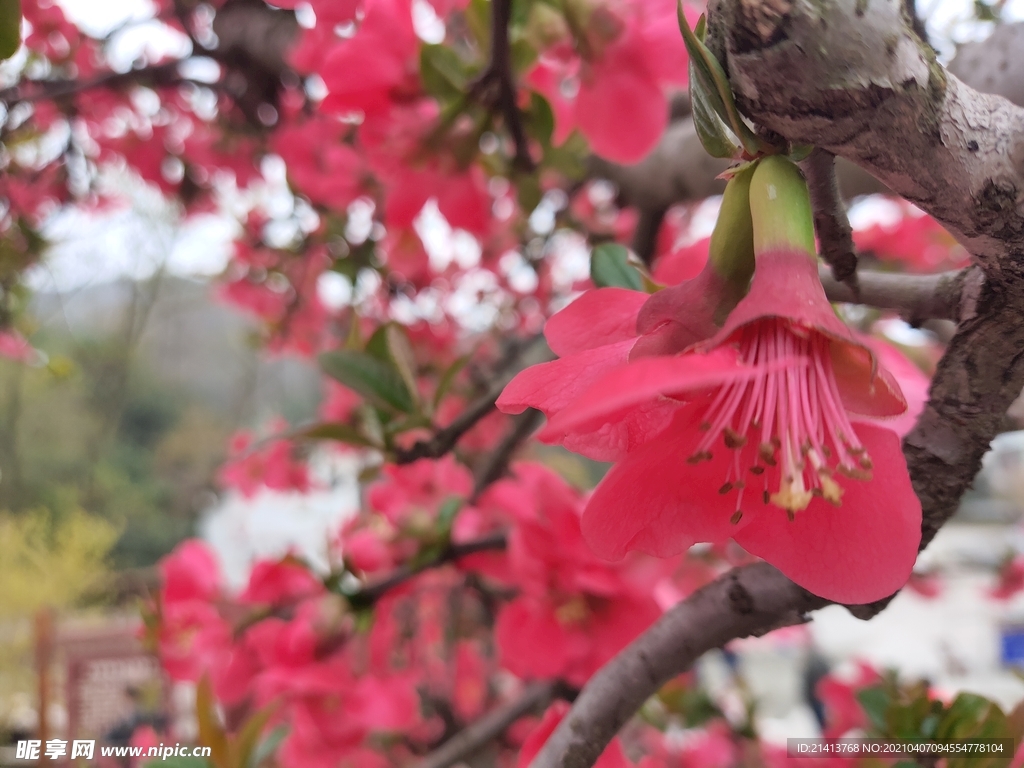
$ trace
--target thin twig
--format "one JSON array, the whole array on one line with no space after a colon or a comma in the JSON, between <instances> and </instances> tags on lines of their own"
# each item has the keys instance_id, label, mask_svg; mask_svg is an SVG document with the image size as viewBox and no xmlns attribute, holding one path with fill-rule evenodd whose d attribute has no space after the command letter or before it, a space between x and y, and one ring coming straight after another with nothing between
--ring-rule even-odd
<instances>
[{"instance_id":1,"label":"thin twig","mask_svg":"<svg viewBox=\"0 0 1024 768\"><path fill-rule=\"evenodd\" d=\"M632 240L632 249L645 265L650 266L655 255L659 232L667 211L665 208L640 208L639 216Z\"/></svg>"},{"instance_id":2,"label":"thin twig","mask_svg":"<svg viewBox=\"0 0 1024 768\"><path fill-rule=\"evenodd\" d=\"M919 325L926 320L939 319L958 321L960 317L964 285L980 276L979 268L973 267L930 275L914 275L873 271L859 271L858 276L858 287L856 291L847 283L839 282L828 267L822 266L819 270L819 277L830 301L860 303L879 308L897 310L911 325Z\"/></svg>"},{"instance_id":3,"label":"thin twig","mask_svg":"<svg viewBox=\"0 0 1024 768\"><path fill-rule=\"evenodd\" d=\"M176 75L177 69L184 60L173 60L122 72L106 72L85 80L71 79L41 80L30 80L0 91L0 101L9 106L18 103L25 102L32 103L44 100L60 100L96 88L116 88L126 85L135 84L150 77L156 85L173 85L189 81Z\"/></svg>"},{"instance_id":4,"label":"thin twig","mask_svg":"<svg viewBox=\"0 0 1024 768\"><path fill-rule=\"evenodd\" d=\"M520 697L489 713L455 735L426 757L418 764L416 768L448 768L467 758L505 731L513 723L521 717L534 711L544 708L556 695L558 683L554 681L537 681L528 685Z\"/></svg>"},{"instance_id":5,"label":"thin twig","mask_svg":"<svg viewBox=\"0 0 1024 768\"><path fill-rule=\"evenodd\" d=\"M543 412L530 408L513 418L514 425L509 432L480 466L476 474L473 492L469 502L473 503L488 486L502 477L506 471L513 455L520 446L540 425L543 420Z\"/></svg>"},{"instance_id":6,"label":"thin twig","mask_svg":"<svg viewBox=\"0 0 1024 768\"><path fill-rule=\"evenodd\" d=\"M857 257L852 237L852 231L838 186L835 170L835 155L825 150L816 147L803 164L814 212L814 227L819 239L822 257L831 267L835 280L847 285L856 296L858 289L857 268Z\"/></svg>"},{"instance_id":7,"label":"thin twig","mask_svg":"<svg viewBox=\"0 0 1024 768\"><path fill-rule=\"evenodd\" d=\"M505 532L495 532L461 544L451 544L430 560L413 565L403 565L386 577L367 585L349 597L352 602L362 605L371 605L378 600L388 591L402 584L416 575L431 568L480 552L502 550L507 546L507 538Z\"/></svg>"},{"instance_id":8,"label":"thin twig","mask_svg":"<svg viewBox=\"0 0 1024 768\"><path fill-rule=\"evenodd\" d=\"M493 108L500 108L507 128L515 144L514 166L520 171L529 172L535 168L529 152L528 142L517 102L517 89L512 71L511 50L509 38L509 29L511 13L511 0L492 0L491 54L490 62L484 73L469 87L469 95Z\"/></svg>"},{"instance_id":9,"label":"thin twig","mask_svg":"<svg viewBox=\"0 0 1024 768\"><path fill-rule=\"evenodd\" d=\"M409 449L396 449L395 454L395 464L407 464L423 458L440 458L452 450L463 436L494 409L498 397L514 376L524 368L552 359L552 355L545 345L540 342L540 337L535 337L524 347L515 364L511 366L503 373L494 377L483 394L474 401L447 426L437 430L430 439L417 441Z\"/></svg>"}]
</instances>

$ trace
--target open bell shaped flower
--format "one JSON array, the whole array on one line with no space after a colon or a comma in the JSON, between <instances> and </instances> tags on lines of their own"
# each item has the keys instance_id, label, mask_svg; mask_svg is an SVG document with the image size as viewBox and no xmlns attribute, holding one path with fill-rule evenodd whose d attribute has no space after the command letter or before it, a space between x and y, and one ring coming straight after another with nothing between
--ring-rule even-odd
<instances>
[{"instance_id":1,"label":"open bell shaped flower","mask_svg":"<svg viewBox=\"0 0 1024 768\"><path fill-rule=\"evenodd\" d=\"M643 358L605 374L552 419L546 430L556 433L601 427L648 400L675 403L668 426L616 464L594 492L581 521L584 536L597 553L615 560L631 549L669 557L698 542L719 542L731 538L818 596L845 603L866 603L890 595L904 584L911 573L920 539L921 507L912 489L896 433L858 419L896 417L907 409L897 382L835 315L818 280L809 202L803 177L788 160L772 156L758 163L750 188L756 267L750 290L716 334L679 355Z\"/></svg>"},{"instance_id":2,"label":"open bell shaped flower","mask_svg":"<svg viewBox=\"0 0 1024 768\"><path fill-rule=\"evenodd\" d=\"M709 258L701 272L693 278L650 295L641 291L609 287L587 291L548 321L544 330L549 346L560 359L528 368L517 375L504 390L496 404L505 413L522 413L528 406L542 411L553 426L556 416L602 377L618 369L631 368L629 360L679 353L696 343L714 336L748 287L753 269L752 228L747 201L751 175L750 171L735 175L727 185L720 214L721 227L713 236L709 248ZM596 424L579 423L561 430L550 426L540 436L541 441L556 444L599 461L618 461L666 427L677 403L662 399L650 398L634 402L631 408L617 414L617 419ZM734 353L707 356L712 369L719 358L734 363Z\"/></svg>"}]
</instances>

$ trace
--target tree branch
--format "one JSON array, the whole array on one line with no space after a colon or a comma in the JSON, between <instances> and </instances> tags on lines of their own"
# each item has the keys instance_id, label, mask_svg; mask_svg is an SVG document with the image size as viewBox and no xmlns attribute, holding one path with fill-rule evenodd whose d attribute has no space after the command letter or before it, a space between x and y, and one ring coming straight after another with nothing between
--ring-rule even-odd
<instances>
[{"instance_id":1,"label":"tree branch","mask_svg":"<svg viewBox=\"0 0 1024 768\"><path fill-rule=\"evenodd\" d=\"M974 284L983 279L981 271L976 267L930 275L915 275L874 271L862 271L858 273L859 280L856 292L848 284L837 281L829 268L822 266L819 270L819 277L830 301L856 303L886 309L897 310L911 325L919 325L926 320L933 319L958 320L961 314L965 287Z\"/></svg>"},{"instance_id":2,"label":"tree branch","mask_svg":"<svg viewBox=\"0 0 1024 768\"><path fill-rule=\"evenodd\" d=\"M666 208L675 203L701 199L710 195L721 194L725 183L715 178L729 163L709 157L701 146L689 116L671 123L658 145L646 158L636 165L622 166L592 155L588 162L591 174L614 182L627 202L642 208ZM1024 105L1024 59L1018 53L1024 43L1024 22L1003 25L986 41L964 45L950 65L950 71L969 85L983 92L1001 95L1020 105ZM859 195L888 191L885 184L841 156L835 160L840 193L847 200Z\"/></svg>"},{"instance_id":3,"label":"tree branch","mask_svg":"<svg viewBox=\"0 0 1024 768\"><path fill-rule=\"evenodd\" d=\"M0 91L0 100L10 108L15 104L24 102L33 103L45 100L61 100L97 88L117 88L149 82L158 86L167 86L189 81L178 74L178 67L184 60L173 60L166 62L133 69L126 72L106 72L87 79L28 80ZM202 83L207 88L210 84Z\"/></svg>"},{"instance_id":4,"label":"tree branch","mask_svg":"<svg viewBox=\"0 0 1024 768\"><path fill-rule=\"evenodd\" d=\"M350 601L362 605L371 605L378 600L388 591L400 585L424 571L478 552L502 550L507 547L507 538L504 532L497 532L483 536L478 539L458 544L451 544L430 560L413 565L403 565L386 577L367 585L349 597Z\"/></svg>"},{"instance_id":5,"label":"tree branch","mask_svg":"<svg viewBox=\"0 0 1024 768\"><path fill-rule=\"evenodd\" d=\"M535 167L529 152L529 147L517 101L517 90L512 69L509 29L511 9L511 0L492 0L491 29L491 54L489 66L469 89L470 95L492 107L499 108L515 145L514 167L523 172L531 172Z\"/></svg>"},{"instance_id":6,"label":"tree branch","mask_svg":"<svg viewBox=\"0 0 1024 768\"><path fill-rule=\"evenodd\" d=\"M490 413L494 409L496 401L505 387L517 373L527 367L553 359L552 354L539 336L529 341L516 363L503 373L493 378L484 394L474 401L447 426L437 431L430 439L418 441L409 448L395 450L395 464L407 464L422 458L440 458L453 449L464 434Z\"/></svg>"},{"instance_id":7,"label":"tree branch","mask_svg":"<svg viewBox=\"0 0 1024 768\"><path fill-rule=\"evenodd\" d=\"M828 603L798 587L768 563L757 563L733 570L697 591L673 608L590 679L577 698L572 708L531 764L531 768L590 768L624 723L665 683L688 668L705 652L738 637L763 635L775 628L806 622L808 613Z\"/></svg>"},{"instance_id":8,"label":"tree branch","mask_svg":"<svg viewBox=\"0 0 1024 768\"><path fill-rule=\"evenodd\" d=\"M667 208L641 208L631 244L633 250L645 265L650 266L655 255L659 231L667 212Z\"/></svg>"},{"instance_id":9,"label":"tree branch","mask_svg":"<svg viewBox=\"0 0 1024 768\"><path fill-rule=\"evenodd\" d=\"M416 768L448 768L464 760L507 730L509 726L521 717L534 711L544 709L556 695L558 683L554 681L538 681L528 685L519 698L485 715L463 730L459 732L426 757L418 764Z\"/></svg>"},{"instance_id":10,"label":"tree branch","mask_svg":"<svg viewBox=\"0 0 1024 768\"><path fill-rule=\"evenodd\" d=\"M821 256L829 265L835 280L848 286L854 296L858 296L857 256L852 236L852 229L846 214L846 208L840 193L835 168L835 155L816 147L803 164L813 209L814 227L820 243Z\"/></svg>"},{"instance_id":11,"label":"tree branch","mask_svg":"<svg viewBox=\"0 0 1024 768\"><path fill-rule=\"evenodd\" d=\"M494 450L480 466L475 474L474 489L469 501L473 503L490 484L500 479L507 469L513 455L521 445L540 425L544 417L542 412L535 409L530 408L513 418L514 426Z\"/></svg>"}]
</instances>

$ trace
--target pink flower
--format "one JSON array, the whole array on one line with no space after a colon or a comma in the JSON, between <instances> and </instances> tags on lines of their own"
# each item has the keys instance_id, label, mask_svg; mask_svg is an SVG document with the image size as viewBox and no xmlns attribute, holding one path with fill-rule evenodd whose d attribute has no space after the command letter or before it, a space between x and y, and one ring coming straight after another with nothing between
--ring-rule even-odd
<instances>
[{"instance_id":1,"label":"pink flower","mask_svg":"<svg viewBox=\"0 0 1024 768\"><path fill-rule=\"evenodd\" d=\"M652 585L631 580L629 561L612 565L596 557L585 544L580 529L581 498L559 478L542 465L518 464L515 468L518 484L529 491L528 503L521 508L509 541L508 555L514 582L520 586L521 595L501 609L495 631L503 665L519 676L529 678L559 677L580 686L603 664L657 619L661 611L650 594Z\"/></svg>"},{"instance_id":2,"label":"pink flower","mask_svg":"<svg viewBox=\"0 0 1024 768\"><path fill-rule=\"evenodd\" d=\"M539 439L559 444L596 460L613 461L622 458L666 427L677 403L660 396L641 397L622 407L615 418L593 423L559 421L557 415L603 377L617 371L636 378L631 384L642 385L648 363L628 365L641 358L674 355L716 334L725 318L746 291L753 268L753 259L716 230L713 257L707 259L696 277L652 294L618 288L603 288L587 292L548 321L544 329L549 346L561 359L524 370L511 381L497 401L498 408L507 413L518 413L531 406L542 411L550 420ZM739 174L728 183L723 203L723 230L751 230L748 199L750 174ZM690 363L694 376L699 368L712 376L724 359L732 360L732 352L724 351Z\"/></svg>"},{"instance_id":3,"label":"pink flower","mask_svg":"<svg viewBox=\"0 0 1024 768\"><path fill-rule=\"evenodd\" d=\"M161 663L172 679L195 681L207 673L220 668L229 657L232 640L231 629L213 605L199 600L186 600L178 602L167 602L161 606L160 616L161 622L157 636L158 647Z\"/></svg>"},{"instance_id":4,"label":"pink flower","mask_svg":"<svg viewBox=\"0 0 1024 768\"><path fill-rule=\"evenodd\" d=\"M861 690L881 683L882 679L877 671L864 662L858 662L857 672L852 680L844 681L832 675L826 676L819 681L816 688L817 695L825 707L827 723L823 735L828 738L839 738L856 729L865 729L868 724L866 715L857 698L857 693Z\"/></svg>"},{"instance_id":5,"label":"pink flower","mask_svg":"<svg viewBox=\"0 0 1024 768\"><path fill-rule=\"evenodd\" d=\"M445 501L454 497L468 498L472 491L473 483L471 474L449 454L439 460L421 459L406 465L385 465L383 472L383 479L372 485L367 493L370 507L381 514L393 525L400 526L414 518L424 516L431 520Z\"/></svg>"},{"instance_id":6,"label":"pink flower","mask_svg":"<svg viewBox=\"0 0 1024 768\"><path fill-rule=\"evenodd\" d=\"M393 100L418 90L417 72L418 68L417 54L419 45L412 23L410 0L367 0L364 4L365 14L353 37L342 40L336 39L332 48L320 64L319 71L329 92L322 104L323 109L339 113L361 112L367 115L376 115L388 111Z\"/></svg>"},{"instance_id":7,"label":"pink flower","mask_svg":"<svg viewBox=\"0 0 1024 768\"><path fill-rule=\"evenodd\" d=\"M663 89L671 85L684 86L687 80L687 55L677 28L675 5L665 0L645 0L627 4L599 4L589 9L586 25L573 51L565 40L544 54L527 77L527 82L548 99L557 120L553 142L560 145L577 126L598 154L616 162L631 163L639 161L653 148L667 125L668 111ZM574 50L584 51L578 59Z\"/></svg>"},{"instance_id":8,"label":"pink flower","mask_svg":"<svg viewBox=\"0 0 1024 768\"><path fill-rule=\"evenodd\" d=\"M801 176L787 161L767 158L755 170L750 195L764 198L753 219L757 264L751 289L716 335L682 355L645 358L607 372L553 417L544 432L554 436L613 427L648 402L668 409L661 424L637 437L637 446L606 475L589 502L582 521L583 535L599 555L615 559L634 548L664 557L677 554L698 541L719 542L732 539L814 593L839 602L864 603L889 595L907 582L920 542L921 508L911 486L897 436L889 430L851 421L851 416L882 418L902 414L907 406L894 379L835 316L818 280L811 233L800 247L776 245L769 235L777 231L761 218L773 209L765 187L787 184L807 197ZM738 361L723 356L728 350L738 353Z\"/></svg>"},{"instance_id":9,"label":"pink flower","mask_svg":"<svg viewBox=\"0 0 1024 768\"><path fill-rule=\"evenodd\" d=\"M350 389L332 379L324 377L325 394L319 410L320 418L330 422L347 422L356 408L362 403L362 398Z\"/></svg>"},{"instance_id":10,"label":"pink flower","mask_svg":"<svg viewBox=\"0 0 1024 768\"><path fill-rule=\"evenodd\" d=\"M243 431L236 434L231 441L231 456L219 472L218 478L223 485L234 488L247 497L253 496L263 487L281 491L306 491L311 487L307 466L294 459L292 442L285 439L273 439L263 445L253 444L252 434ZM283 424L276 424L280 429Z\"/></svg>"},{"instance_id":11,"label":"pink flower","mask_svg":"<svg viewBox=\"0 0 1024 768\"><path fill-rule=\"evenodd\" d=\"M343 125L323 117L281 127L274 132L272 148L287 163L289 182L314 203L335 210L343 210L360 195L362 186L363 162L358 152L343 140Z\"/></svg>"},{"instance_id":12,"label":"pink flower","mask_svg":"<svg viewBox=\"0 0 1024 768\"><path fill-rule=\"evenodd\" d=\"M482 714L487 703L488 673L488 666L476 643L464 639L456 645L454 667L452 701L456 715L464 722L471 722Z\"/></svg>"},{"instance_id":13,"label":"pink flower","mask_svg":"<svg viewBox=\"0 0 1024 768\"><path fill-rule=\"evenodd\" d=\"M710 238L705 238L695 242L677 246L674 242L664 243L667 252L658 258L654 265L653 275L654 279L662 283L672 285L692 278L698 274L708 259L708 253ZM671 231L671 227L665 226L661 232L666 233Z\"/></svg>"},{"instance_id":14,"label":"pink flower","mask_svg":"<svg viewBox=\"0 0 1024 768\"><path fill-rule=\"evenodd\" d=\"M12 330L4 330L0 332L0 357L4 357L18 362L27 363L33 362L37 358L37 353L21 334Z\"/></svg>"},{"instance_id":15,"label":"pink flower","mask_svg":"<svg viewBox=\"0 0 1024 768\"><path fill-rule=\"evenodd\" d=\"M158 566L162 582L162 599L164 604L189 601L212 602L220 593L221 578L218 564L213 553L205 543L195 539L190 539L181 543L169 554L161 560Z\"/></svg>"},{"instance_id":16,"label":"pink flower","mask_svg":"<svg viewBox=\"0 0 1024 768\"><path fill-rule=\"evenodd\" d=\"M897 385L833 314L817 280L816 267L804 254L780 253L760 257L751 292L734 311L718 336L703 345L709 350L738 345L740 363L763 371L759 376L735 380L677 407L669 428L615 466L595 492L583 518L583 531L596 552L615 558L632 548L667 557L699 541L720 541L731 537L753 554L763 557L810 591L843 602L869 602L898 590L910 575L920 537L920 505L910 485L897 436L888 430L850 421L849 412L876 417L898 414L906 408ZM574 417L584 422L607 421L626 404L659 391L669 395L707 386L707 379L693 370L700 354L639 360L642 369L617 371L598 382L550 425L550 429L571 429ZM729 365L722 376L735 376L735 365ZM645 389L638 388L636 378L642 373Z\"/></svg>"},{"instance_id":17,"label":"pink flower","mask_svg":"<svg viewBox=\"0 0 1024 768\"><path fill-rule=\"evenodd\" d=\"M880 424L893 431L901 438L907 435L915 425L928 400L928 394L930 379L920 368L908 359L895 345L875 336L859 336L864 344L868 346L877 357L880 366L893 375L907 403L907 411L901 415L886 420Z\"/></svg>"},{"instance_id":18,"label":"pink flower","mask_svg":"<svg viewBox=\"0 0 1024 768\"><path fill-rule=\"evenodd\" d=\"M221 578L218 564L213 554L202 541L188 540L179 545L159 563L161 586L158 614L160 621L156 637L162 664L173 679L196 680L206 672L218 668L228 657L231 641L230 628L220 615L213 602L221 597Z\"/></svg>"},{"instance_id":19,"label":"pink flower","mask_svg":"<svg viewBox=\"0 0 1024 768\"><path fill-rule=\"evenodd\" d=\"M324 589L323 583L312 574L307 566L296 560L287 557L278 561L260 561L255 564L250 574L248 586L239 598L243 602L271 604L293 602L323 593Z\"/></svg>"},{"instance_id":20,"label":"pink flower","mask_svg":"<svg viewBox=\"0 0 1024 768\"><path fill-rule=\"evenodd\" d=\"M713 320L713 306L719 286L714 269L706 268L698 278L654 295L620 288L602 288L588 291L548 321L544 330L548 344L560 359L525 369L510 382L496 403L504 413L520 413L528 407L540 409L551 421L607 373L626 367L634 350L679 351L719 330ZM541 441L556 443L594 459L606 461L622 458L666 423L666 416L674 410L674 404L651 399L622 414L622 418L591 428L586 425L557 429L550 425L540 434Z\"/></svg>"},{"instance_id":21,"label":"pink flower","mask_svg":"<svg viewBox=\"0 0 1024 768\"><path fill-rule=\"evenodd\" d=\"M854 232L853 237L858 250L871 253L881 259L901 262L912 272L936 272L945 269L955 269L968 265L971 255L936 221L906 201L892 201L892 205L898 209L898 219L892 224L876 224Z\"/></svg>"},{"instance_id":22,"label":"pink flower","mask_svg":"<svg viewBox=\"0 0 1024 768\"><path fill-rule=\"evenodd\" d=\"M994 598L1000 600L1007 600L1024 590L1024 556L1018 556L1006 561L999 570L997 583L989 593Z\"/></svg>"}]
</instances>

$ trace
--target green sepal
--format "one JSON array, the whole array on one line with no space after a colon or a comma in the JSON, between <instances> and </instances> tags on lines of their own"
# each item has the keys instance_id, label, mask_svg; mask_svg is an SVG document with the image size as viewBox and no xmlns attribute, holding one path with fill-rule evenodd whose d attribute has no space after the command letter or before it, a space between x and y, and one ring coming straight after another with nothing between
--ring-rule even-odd
<instances>
[{"instance_id":1,"label":"green sepal","mask_svg":"<svg viewBox=\"0 0 1024 768\"><path fill-rule=\"evenodd\" d=\"M709 244L709 262L718 274L724 278L744 295L755 268L754 233L750 202L750 190L757 163L745 163L733 172L726 186L718 216Z\"/></svg>"},{"instance_id":2,"label":"green sepal","mask_svg":"<svg viewBox=\"0 0 1024 768\"><path fill-rule=\"evenodd\" d=\"M806 182L799 168L784 156L774 155L760 159L751 178L749 201L753 225L753 237L754 251L757 255L777 249L799 250L808 254L810 258L816 258L812 208Z\"/></svg>"}]
</instances>

